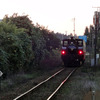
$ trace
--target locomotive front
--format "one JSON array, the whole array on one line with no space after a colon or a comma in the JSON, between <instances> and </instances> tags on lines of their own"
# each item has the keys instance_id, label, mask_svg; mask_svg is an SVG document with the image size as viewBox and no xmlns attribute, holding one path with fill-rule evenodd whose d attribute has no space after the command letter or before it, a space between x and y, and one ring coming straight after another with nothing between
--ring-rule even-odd
<instances>
[{"instance_id":1,"label":"locomotive front","mask_svg":"<svg viewBox=\"0 0 100 100\"><path fill-rule=\"evenodd\" d=\"M63 61L65 66L67 67L68 66L74 66L78 65L79 66L83 64L85 60L85 44L83 40L81 39L74 39L72 36L71 39L64 39L62 42L62 46L61 55L62 61Z\"/></svg>"}]
</instances>

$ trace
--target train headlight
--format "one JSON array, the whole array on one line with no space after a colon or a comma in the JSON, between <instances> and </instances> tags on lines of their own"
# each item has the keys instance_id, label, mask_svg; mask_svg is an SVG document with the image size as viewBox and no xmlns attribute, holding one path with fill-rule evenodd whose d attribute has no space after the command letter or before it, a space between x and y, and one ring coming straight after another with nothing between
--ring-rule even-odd
<instances>
[{"instance_id":1,"label":"train headlight","mask_svg":"<svg viewBox=\"0 0 100 100\"><path fill-rule=\"evenodd\" d=\"M64 51L63 49L61 52L62 55L65 55L66 53L65 49Z\"/></svg>"},{"instance_id":2,"label":"train headlight","mask_svg":"<svg viewBox=\"0 0 100 100\"><path fill-rule=\"evenodd\" d=\"M80 55L84 54L83 53L83 50L79 50L78 53Z\"/></svg>"}]
</instances>

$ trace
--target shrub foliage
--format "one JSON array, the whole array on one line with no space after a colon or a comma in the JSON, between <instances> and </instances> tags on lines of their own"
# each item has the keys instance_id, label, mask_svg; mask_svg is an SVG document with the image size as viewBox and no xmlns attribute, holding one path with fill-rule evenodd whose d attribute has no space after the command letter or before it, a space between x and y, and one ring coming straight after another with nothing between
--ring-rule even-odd
<instances>
[{"instance_id":1,"label":"shrub foliage","mask_svg":"<svg viewBox=\"0 0 100 100\"><path fill-rule=\"evenodd\" d=\"M1 50L0 55L0 69L4 72L8 73L9 72L16 72L22 69L22 68L24 69L26 68L23 68L24 64L29 64L31 59L35 58L34 57L31 47L31 42L30 38L24 31L24 29L20 29L19 27L19 29L14 25L9 23L1 22L0 25L0 52Z\"/></svg>"},{"instance_id":2,"label":"shrub foliage","mask_svg":"<svg viewBox=\"0 0 100 100\"><path fill-rule=\"evenodd\" d=\"M30 70L35 67L39 66L41 62L48 58L51 59L52 59L51 55L57 53L57 52L54 52L55 49L59 50L60 45L60 41L56 36L53 31L49 31L48 29L43 26L40 26L38 23L35 27L34 25L30 19L29 19L27 15L21 16L16 15L18 14L13 14L13 16L9 17L6 15L2 21L0 23L0 70L1 70L6 73L13 73L21 71L26 71ZM59 52L58 55L56 54L55 58L59 56Z\"/></svg>"}]
</instances>

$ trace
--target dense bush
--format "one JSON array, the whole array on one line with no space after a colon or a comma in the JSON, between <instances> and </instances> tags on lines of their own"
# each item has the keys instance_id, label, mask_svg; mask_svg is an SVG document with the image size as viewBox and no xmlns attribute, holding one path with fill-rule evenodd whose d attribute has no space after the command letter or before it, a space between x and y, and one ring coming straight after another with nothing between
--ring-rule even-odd
<instances>
[{"instance_id":1,"label":"dense bush","mask_svg":"<svg viewBox=\"0 0 100 100\"><path fill-rule=\"evenodd\" d=\"M25 65L29 64L31 59L33 59L34 56L32 55L33 53L31 47L32 47L31 45L31 41L29 37L24 31L24 29L17 29L17 27L15 25L8 23L1 22L0 25L0 52L1 50L0 54L1 52L0 59L0 70L1 70L6 73L8 72L13 73L11 72L16 72L22 69L24 70L25 69L24 66Z\"/></svg>"},{"instance_id":2,"label":"dense bush","mask_svg":"<svg viewBox=\"0 0 100 100\"><path fill-rule=\"evenodd\" d=\"M34 28L34 34L32 38L34 42L33 47L34 55L35 57L34 62L37 67L39 65L41 60L44 59L45 56L47 51L46 48L46 41L45 41L43 36L41 32L38 28Z\"/></svg>"},{"instance_id":3,"label":"dense bush","mask_svg":"<svg viewBox=\"0 0 100 100\"><path fill-rule=\"evenodd\" d=\"M60 41L56 36L54 32L49 30L43 26L40 26L38 23L35 27L34 25L30 19L29 19L27 15L19 16L16 14L14 14L10 17L9 17L6 15L2 21L0 23L0 70L6 73L13 73L21 71L27 71L31 70L35 67L40 67L40 65L41 65L48 60L48 62L52 62L52 66L57 66L58 62L60 62L60 57L59 50L55 50L60 47Z\"/></svg>"},{"instance_id":4,"label":"dense bush","mask_svg":"<svg viewBox=\"0 0 100 100\"><path fill-rule=\"evenodd\" d=\"M52 69L61 65L62 61L61 62L61 57L59 49L56 50L54 49L53 48L49 55L50 56L46 58L42 60L41 60L40 64L40 68L45 69L49 69L47 68Z\"/></svg>"},{"instance_id":5,"label":"dense bush","mask_svg":"<svg viewBox=\"0 0 100 100\"><path fill-rule=\"evenodd\" d=\"M8 66L8 53L6 52L1 48L0 49L0 71L1 69L4 73L5 72L9 71Z\"/></svg>"},{"instance_id":6,"label":"dense bush","mask_svg":"<svg viewBox=\"0 0 100 100\"><path fill-rule=\"evenodd\" d=\"M33 29L33 33L34 33L32 38L34 42L33 47L34 52L35 56L35 60L34 60L38 67L39 66L40 66L41 61L43 61L49 58L51 59L48 60L52 59L49 57L52 55L52 50L56 50L54 49L59 48L60 42L60 40L55 36L57 35L53 34L55 33L50 31L44 27L37 24Z\"/></svg>"}]
</instances>

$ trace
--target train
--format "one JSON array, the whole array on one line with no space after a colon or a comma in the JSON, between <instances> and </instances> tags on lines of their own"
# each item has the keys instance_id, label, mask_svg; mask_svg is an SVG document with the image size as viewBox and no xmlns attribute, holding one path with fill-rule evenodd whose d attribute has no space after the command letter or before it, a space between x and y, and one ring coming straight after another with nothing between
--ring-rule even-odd
<instances>
[{"instance_id":1,"label":"train","mask_svg":"<svg viewBox=\"0 0 100 100\"><path fill-rule=\"evenodd\" d=\"M63 62L65 67L74 66L82 66L80 65L84 64L85 60L86 46L86 44L84 40L83 39L73 38L75 37L71 37L68 39L63 39L62 41L61 54L61 58Z\"/></svg>"}]
</instances>

